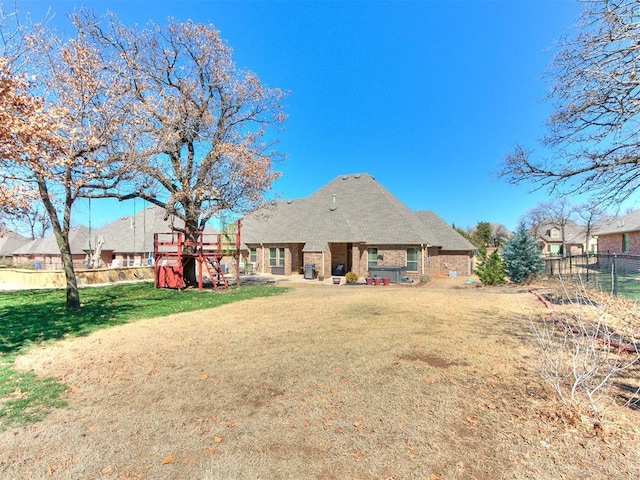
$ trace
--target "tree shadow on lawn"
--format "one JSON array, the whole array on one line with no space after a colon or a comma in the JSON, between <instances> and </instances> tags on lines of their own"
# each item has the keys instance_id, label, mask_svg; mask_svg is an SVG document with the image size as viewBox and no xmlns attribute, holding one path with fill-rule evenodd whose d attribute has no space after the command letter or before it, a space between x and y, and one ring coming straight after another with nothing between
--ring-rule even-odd
<instances>
[{"instance_id":1,"label":"tree shadow on lawn","mask_svg":"<svg viewBox=\"0 0 640 480\"><path fill-rule=\"evenodd\" d=\"M62 338L68 335L83 335L89 333L106 324L114 325L126 322L127 316L123 314L137 308L133 304L118 301L117 290L102 289L92 292L88 301L84 302L80 311L69 311L65 310L64 291L23 291L4 296L9 299L9 305L0 305L0 355L14 354L28 344ZM20 296L13 299L13 295Z\"/></svg>"}]
</instances>

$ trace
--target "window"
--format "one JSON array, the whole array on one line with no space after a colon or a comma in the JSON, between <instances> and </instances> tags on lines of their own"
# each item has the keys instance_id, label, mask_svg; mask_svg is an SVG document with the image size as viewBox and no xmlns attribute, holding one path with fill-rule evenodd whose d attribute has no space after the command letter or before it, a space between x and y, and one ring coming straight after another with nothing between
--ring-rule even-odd
<instances>
[{"instance_id":1,"label":"window","mask_svg":"<svg viewBox=\"0 0 640 480\"><path fill-rule=\"evenodd\" d=\"M629 250L629 235L630 234L626 233L622 235L622 252L628 252Z\"/></svg>"},{"instance_id":2,"label":"window","mask_svg":"<svg viewBox=\"0 0 640 480\"><path fill-rule=\"evenodd\" d=\"M550 233L550 237L553 238L558 238L559 236L559 231L556 229L551 229Z\"/></svg>"},{"instance_id":3,"label":"window","mask_svg":"<svg viewBox=\"0 0 640 480\"><path fill-rule=\"evenodd\" d=\"M407 248L406 256L406 263L407 271L416 272L418 271L418 248Z\"/></svg>"},{"instance_id":4,"label":"window","mask_svg":"<svg viewBox=\"0 0 640 480\"><path fill-rule=\"evenodd\" d=\"M548 244L547 247L549 256L550 255L559 255L560 253L560 249L561 245L555 244Z\"/></svg>"},{"instance_id":5,"label":"window","mask_svg":"<svg viewBox=\"0 0 640 480\"><path fill-rule=\"evenodd\" d=\"M279 248L270 248L269 261L269 267L285 267L285 249L282 247Z\"/></svg>"},{"instance_id":6,"label":"window","mask_svg":"<svg viewBox=\"0 0 640 480\"><path fill-rule=\"evenodd\" d=\"M378 251L377 248L369 248L367 249L368 259L368 268L374 267L377 266L378 255Z\"/></svg>"},{"instance_id":7,"label":"window","mask_svg":"<svg viewBox=\"0 0 640 480\"><path fill-rule=\"evenodd\" d=\"M256 247L249 247L249 262L254 264L257 263L257 251Z\"/></svg>"}]
</instances>

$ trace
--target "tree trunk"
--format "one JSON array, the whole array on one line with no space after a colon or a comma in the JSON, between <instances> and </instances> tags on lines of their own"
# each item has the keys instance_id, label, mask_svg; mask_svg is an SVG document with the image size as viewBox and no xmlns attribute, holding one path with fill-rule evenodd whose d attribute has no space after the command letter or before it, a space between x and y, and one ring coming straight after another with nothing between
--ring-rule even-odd
<instances>
[{"instance_id":1,"label":"tree trunk","mask_svg":"<svg viewBox=\"0 0 640 480\"><path fill-rule=\"evenodd\" d=\"M196 273L196 260L192 257L183 258L183 276L185 287L198 287L198 281ZM201 232L196 231L196 229L187 229L185 236L185 241L188 242L196 243L200 236ZM196 247L185 247L184 252L186 254L191 254L196 253Z\"/></svg>"},{"instance_id":2,"label":"tree trunk","mask_svg":"<svg viewBox=\"0 0 640 480\"><path fill-rule=\"evenodd\" d=\"M70 311L75 311L80 310L80 301L78 288L69 241L69 230L71 210L73 199L69 188L66 189L65 205L64 215L62 224L60 223L57 211L49 194L45 178L41 175L37 175L36 178L41 199L51 222L54 235L61 254L61 258L65 275L66 283L66 309ZM70 185L68 181L66 185Z\"/></svg>"},{"instance_id":3,"label":"tree trunk","mask_svg":"<svg viewBox=\"0 0 640 480\"><path fill-rule=\"evenodd\" d=\"M67 239L65 251L61 247L61 255L63 267L65 275L66 285L66 309L70 311L76 311L81 309L77 280L73 264L72 254L71 253L68 240Z\"/></svg>"},{"instance_id":4,"label":"tree trunk","mask_svg":"<svg viewBox=\"0 0 640 480\"><path fill-rule=\"evenodd\" d=\"M184 258L183 261L183 276L185 287L198 287L198 281L196 273L196 260L193 258Z\"/></svg>"}]
</instances>

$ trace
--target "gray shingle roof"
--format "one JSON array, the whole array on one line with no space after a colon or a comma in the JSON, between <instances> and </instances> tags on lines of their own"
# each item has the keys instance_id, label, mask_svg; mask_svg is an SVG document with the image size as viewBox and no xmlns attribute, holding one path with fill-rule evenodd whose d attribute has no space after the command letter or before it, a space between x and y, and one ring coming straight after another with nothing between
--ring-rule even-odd
<instances>
[{"instance_id":1,"label":"gray shingle roof","mask_svg":"<svg viewBox=\"0 0 640 480\"><path fill-rule=\"evenodd\" d=\"M0 257L13 255L14 251L30 242L28 238L21 235L15 232L8 230L0 231Z\"/></svg>"},{"instance_id":2,"label":"gray shingle roof","mask_svg":"<svg viewBox=\"0 0 640 480\"><path fill-rule=\"evenodd\" d=\"M31 241L14 251L14 255L60 255L60 250L54 235L51 235L44 238L39 238ZM80 226L71 228L69 232L69 241L72 254L82 254L89 235L89 228L81 224Z\"/></svg>"},{"instance_id":3,"label":"gray shingle roof","mask_svg":"<svg viewBox=\"0 0 640 480\"><path fill-rule=\"evenodd\" d=\"M378 245L411 244L428 244L454 250L475 250L474 246L465 239L432 212L415 212L410 210L370 175L364 173L339 176L306 198L276 202L244 218L242 234L243 243L304 243L304 251L323 251L328 243L359 242Z\"/></svg>"},{"instance_id":4,"label":"gray shingle roof","mask_svg":"<svg viewBox=\"0 0 640 480\"><path fill-rule=\"evenodd\" d=\"M636 231L640 231L640 210L636 210L626 215L607 218L601 221L594 229L594 235L601 235L621 233L626 233Z\"/></svg>"},{"instance_id":5,"label":"gray shingle roof","mask_svg":"<svg viewBox=\"0 0 640 480\"><path fill-rule=\"evenodd\" d=\"M572 221L567 221L565 225L565 241L570 242L585 243L586 226L579 225ZM537 230L538 234L537 238L541 239L548 243L553 242L562 242L562 237L552 237L547 233L554 228L560 231L562 230L560 223L553 219L548 219L540 224Z\"/></svg>"},{"instance_id":6,"label":"gray shingle roof","mask_svg":"<svg viewBox=\"0 0 640 480\"><path fill-rule=\"evenodd\" d=\"M157 206L151 206L132 215L124 216L93 232L91 236L91 243L92 249L96 249L96 239L102 237L104 243L102 247L102 251L112 251L122 253L140 253L153 252L154 233L168 233L172 231L170 219L165 220L165 209ZM176 227L181 228L185 223L176 217L173 222ZM204 233L214 233L213 229L206 227ZM84 247L89 250L88 243Z\"/></svg>"},{"instance_id":7,"label":"gray shingle roof","mask_svg":"<svg viewBox=\"0 0 640 480\"><path fill-rule=\"evenodd\" d=\"M141 253L153 251L153 233L165 233L171 231L170 220L164 220L165 209L155 206L151 206L132 215L124 216L93 232L91 238L91 247L95 249L96 239L101 237L104 241L102 250L118 252ZM182 222L176 219L176 224L181 226ZM85 248L89 249L88 242Z\"/></svg>"}]
</instances>

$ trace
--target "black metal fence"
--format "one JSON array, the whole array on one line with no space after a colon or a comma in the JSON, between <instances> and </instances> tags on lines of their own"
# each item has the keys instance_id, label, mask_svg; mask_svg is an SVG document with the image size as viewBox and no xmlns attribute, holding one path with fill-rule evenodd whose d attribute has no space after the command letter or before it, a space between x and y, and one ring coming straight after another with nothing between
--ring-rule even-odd
<instances>
[{"instance_id":1,"label":"black metal fence","mask_svg":"<svg viewBox=\"0 0 640 480\"><path fill-rule=\"evenodd\" d=\"M561 257L545 257L545 271L548 276L574 277L579 276L580 280L600 290L609 292L615 295L621 295L640 299L640 256L636 255L600 253L595 254Z\"/></svg>"}]
</instances>

